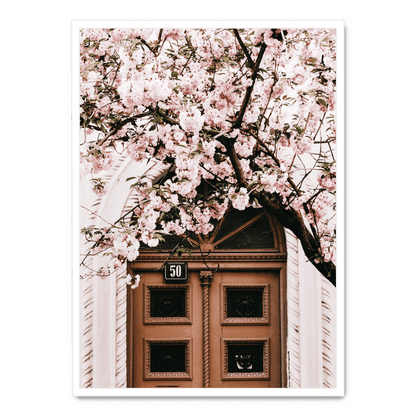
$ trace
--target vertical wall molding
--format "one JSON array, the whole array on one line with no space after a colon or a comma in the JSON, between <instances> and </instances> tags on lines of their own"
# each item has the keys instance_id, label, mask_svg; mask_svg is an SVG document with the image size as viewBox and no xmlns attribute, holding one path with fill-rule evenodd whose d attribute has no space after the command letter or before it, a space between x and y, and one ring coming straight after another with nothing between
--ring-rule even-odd
<instances>
[{"instance_id":1,"label":"vertical wall molding","mask_svg":"<svg viewBox=\"0 0 416 416\"><path fill-rule=\"evenodd\" d=\"M93 304L93 281L92 277L85 277L81 282L81 327L80 346L81 350L80 354L81 358L80 367L80 386L83 388L88 388L92 387L93 381Z\"/></svg>"},{"instance_id":2,"label":"vertical wall molding","mask_svg":"<svg viewBox=\"0 0 416 416\"><path fill-rule=\"evenodd\" d=\"M336 386L336 339L336 289L322 276L321 297L322 319L322 348L323 370L323 386L329 388L335 388Z\"/></svg>"},{"instance_id":3,"label":"vertical wall molding","mask_svg":"<svg viewBox=\"0 0 416 416\"><path fill-rule=\"evenodd\" d=\"M127 288L125 276L127 275L126 266L122 266L117 274L116 283L116 335L115 358L116 362L115 375L115 384L116 388L127 388L127 352L126 348L127 342Z\"/></svg>"},{"instance_id":4,"label":"vertical wall molding","mask_svg":"<svg viewBox=\"0 0 416 416\"><path fill-rule=\"evenodd\" d=\"M285 229L286 234L287 254L287 315L288 319L287 342L288 360L287 358L288 387L295 388L301 387L300 348L300 324L299 301L299 274L298 251L298 242L296 236L290 231Z\"/></svg>"}]
</instances>

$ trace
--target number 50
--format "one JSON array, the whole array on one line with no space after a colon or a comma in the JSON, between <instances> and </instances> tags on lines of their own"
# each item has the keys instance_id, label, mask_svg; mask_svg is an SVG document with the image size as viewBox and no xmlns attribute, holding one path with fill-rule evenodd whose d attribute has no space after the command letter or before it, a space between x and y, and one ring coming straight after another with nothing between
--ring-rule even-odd
<instances>
[{"instance_id":1,"label":"number 50","mask_svg":"<svg viewBox=\"0 0 416 416\"><path fill-rule=\"evenodd\" d=\"M170 265L169 270L170 268L170 277L174 278L175 277L181 277L182 272L181 265Z\"/></svg>"}]
</instances>

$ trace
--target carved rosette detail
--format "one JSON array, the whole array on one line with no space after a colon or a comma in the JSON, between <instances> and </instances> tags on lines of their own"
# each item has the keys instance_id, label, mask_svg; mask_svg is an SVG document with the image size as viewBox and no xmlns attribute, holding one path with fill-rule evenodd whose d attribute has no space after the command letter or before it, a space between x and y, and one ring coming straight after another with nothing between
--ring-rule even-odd
<instances>
[{"instance_id":1,"label":"carved rosette detail","mask_svg":"<svg viewBox=\"0 0 416 416\"><path fill-rule=\"evenodd\" d=\"M200 278L202 287L203 295L203 388L209 388L210 384L209 375L209 361L210 357L209 350L209 290L210 284L212 277L212 272L208 271L200 271Z\"/></svg>"}]
</instances>

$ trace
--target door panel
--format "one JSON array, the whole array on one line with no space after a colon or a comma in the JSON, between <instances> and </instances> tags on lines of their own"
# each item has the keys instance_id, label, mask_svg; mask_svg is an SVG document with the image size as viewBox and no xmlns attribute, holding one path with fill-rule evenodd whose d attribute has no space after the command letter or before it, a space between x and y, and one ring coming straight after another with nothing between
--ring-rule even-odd
<instances>
[{"instance_id":1,"label":"door panel","mask_svg":"<svg viewBox=\"0 0 416 416\"><path fill-rule=\"evenodd\" d=\"M141 278L139 288L131 290L129 303L130 315L131 375L132 387L203 387L204 372L209 368L209 387L280 387L281 371L279 299L279 277L277 271L218 271L213 274L209 290L209 361L203 351L203 306L201 280L199 271L189 271L188 282L174 283L165 283L162 272L140 272Z\"/></svg>"},{"instance_id":2,"label":"door panel","mask_svg":"<svg viewBox=\"0 0 416 416\"><path fill-rule=\"evenodd\" d=\"M210 306L211 360L211 380L210 387L280 387L280 328L279 305L279 279L276 272L255 271L251 272L228 271L215 273L211 285L211 298L214 302ZM214 300L218 298L218 305Z\"/></svg>"},{"instance_id":3,"label":"door panel","mask_svg":"<svg viewBox=\"0 0 416 416\"><path fill-rule=\"evenodd\" d=\"M200 329L202 324L202 312L200 299L202 295L198 272L189 272L188 282L177 284L166 284L162 272L142 272L139 287L131 291L131 336L132 352L131 356L132 364L132 387L200 387L202 383L202 373L200 368L202 360L202 333Z\"/></svg>"}]
</instances>

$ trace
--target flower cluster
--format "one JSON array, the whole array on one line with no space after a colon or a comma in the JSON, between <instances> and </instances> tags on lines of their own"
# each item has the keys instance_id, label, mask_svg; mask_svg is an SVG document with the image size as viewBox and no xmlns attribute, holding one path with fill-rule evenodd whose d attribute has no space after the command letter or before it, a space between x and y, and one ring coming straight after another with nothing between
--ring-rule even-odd
<instances>
[{"instance_id":1,"label":"flower cluster","mask_svg":"<svg viewBox=\"0 0 416 416\"><path fill-rule=\"evenodd\" d=\"M140 275L135 275L134 277L129 274L126 277L126 283L131 286L131 289L134 289L138 287L140 282Z\"/></svg>"},{"instance_id":2,"label":"flower cluster","mask_svg":"<svg viewBox=\"0 0 416 416\"><path fill-rule=\"evenodd\" d=\"M99 196L101 197L105 195L107 193L108 189L107 183L100 178L94 178L90 181L93 182L93 186L92 188L94 192L95 193Z\"/></svg>"},{"instance_id":3,"label":"flower cluster","mask_svg":"<svg viewBox=\"0 0 416 416\"><path fill-rule=\"evenodd\" d=\"M238 210L244 210L249 204L249 195L247 189L242 187L237 192L233 189L234 188L230 189L230 197L232 204L233 207Z\"/></svg>"},{"instance_id":4,"label":"flower cluster","mask_svg":"<svg viewBox=\"0 0 416 416\"><path fill-rule=\"evenodd\" d=\"M319 175L317 179L318 183L322 188L326 189L331 192L335 191L336 189L336 165L337 164L333 163L330 168L329 171L324 172L323 174L319 174Z\"/></svg>"},{"instance_id":5,"label":"flower cluster","mask_svg":"<svg viewBox=\"0 0 416 416\"><path fill-rule=\"evenodd\" d=\"M132 161L143 164L151 160L170 169L160 184L153 186L146 177L141 177L133 186L137 199L133 222L106 234L105 247L111 249L110 269L118 269L124 260L132 261L138 256L141 242L151 247L158 246L160 234L211 233L214 220L220 220L229 206L241 211L256 203L253 196L257 191L284 207L300 210L319 239L320 257L327 262L335 259L334 230L328 225L333 215L336 189L336 164L332 147L336 142L335 106L336 102L336 37L333 29L153 29L121 28L117 29L85 29L81 30L80 59L80 124L85 134L81 149L83 172L94 175L91 180L94 192L101 197L107 190L107 182L94 176L115 168L117 154L127 155ZM211 185L201 192L203 183Z\"/></svg>"},{"instance_id":6,"label":"flower cluster","mask_svg":"<svg viewBox=\"0 0 416 416\"><path fill-rule=\"evenodd\" d=\"M114 249L114 255L118 257L125 258L130 261L132 261L136 259L139 253L140 244L138 240L135 235L130 234L116 231L113 235L112 240L113 245Z\"/></svg>"},{"instance_id":7,"label":"flower cluster","mask_svg":"<svg viewBox=\"0 0 416 416\"><path fill-rule=\"evenodd\" d=\"M112 153L108 152L104 148L96 146L90 146L88 149L86 154L81 153L81 161L85 167L86 171L90 172L94 174L110 170L114 165L115 161L114 157Z\"/></svg>"}]
</instances>

